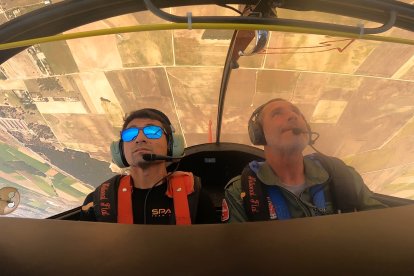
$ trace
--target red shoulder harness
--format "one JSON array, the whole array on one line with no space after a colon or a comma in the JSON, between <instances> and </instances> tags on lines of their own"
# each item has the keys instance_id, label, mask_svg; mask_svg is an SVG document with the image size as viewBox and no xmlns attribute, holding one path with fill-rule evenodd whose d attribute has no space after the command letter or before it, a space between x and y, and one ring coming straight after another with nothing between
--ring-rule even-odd
<instances>
[{"instance_id":1,"label":"red shoulder harness","mask_svg":"<svg viewBox=\"0 0 414 276\"><path fill-rule=\"evenodd\" d=\"M191 225L191 218L188 201L188 195L194 192L194 178L192 172L187 172L177 171L168 178L168 185L166 193L166 196L173 198L175 216L177 225ZM132 193L131 177L129 175L121 178L118 190L118 210L117 223L133 224L133 216L131 195Z\"/></svg>"}]
</instances>

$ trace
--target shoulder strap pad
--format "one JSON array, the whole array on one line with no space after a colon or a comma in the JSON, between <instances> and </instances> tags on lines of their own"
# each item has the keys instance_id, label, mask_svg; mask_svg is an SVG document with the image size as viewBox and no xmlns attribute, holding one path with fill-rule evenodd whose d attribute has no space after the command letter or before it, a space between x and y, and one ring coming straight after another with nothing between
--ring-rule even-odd
<instances>
[{"instance_id":1,"label":"shoulder strap pad","mask_svg":"<svg viewBox=\"0 0 414 276\"><path fill-rule=\"evenodd\" d=\"M324 155L319 153L315 153L306 157L311 158L320 162L324 169L328 172L329 176L330 188L332 191L333 203L337 210L341 212L353 212L359 209L359 202L355 185L353 176L345 163L341 160L337 158Z\"/></svg>"},{"instance_id":2,"label":"shoulder strap pad","mask_svg":"<svg viewBox=\"0 0 414 276\"><path fill-rule=\"evenodd\" d=\"M262 221L269 220L269 208L268 203L266 199L267 191L263 191L261 182L253 171L248 164L244 169L241 176L241 183L243 203L246 213L247 217L252 221Z\"/></svg>"},{"instance_id":3,"label":"shoulder strap pad","mask_svg":"<svg viewBox=\"0 0 414 276\"><path fill-rule=\"evenodd\" d=\"M188 199L188 195L194 193L194 178L192 172L187 172L177 171L171 175L168 181L168 185L166 193L167 197L173 198L174 206L175 220L177 225L187 225L191 224L191 219Z\"/></svg>"},{"instance_id":4,"label":"shoulder strap pad","mask_svg":"<svg viewBox=\"0 0 414 276\"><path fill-rule=\"evenodd\" d=\"M106 222L117 222L117 192L121 175L116 175L99 186L95 190L93 194L94 210L97 221Z\"/></svg>"},{"instance_id":5,"label":"shoulder strap pad","mask_svg":"<svg viewBox=\"0 0 414 276\"><path fill-rule=\"evenodd\" d=\"M120 178L119 185L117 192L117 197L118 201L117 208L117 221L118 223L129 224L133 224L133 216L132 197L132 193L133 187L131 181L131 175L127 175Z\"/></svg>"},{"instance_id":6,"label":"shoulder strap pad","mask_svg":"<svg viewBox=\"0 0 414 276\"><path fill-rule=\"evenodd\" d=\"M192 173L191 172L177 171L176 170L168 179L168 187L166 193L167 197L173 198L174 192L174 186L178 189L183 189L179 191L183 191L188 195L194 192L194 177Z\"/></svg>"}]
</instances>

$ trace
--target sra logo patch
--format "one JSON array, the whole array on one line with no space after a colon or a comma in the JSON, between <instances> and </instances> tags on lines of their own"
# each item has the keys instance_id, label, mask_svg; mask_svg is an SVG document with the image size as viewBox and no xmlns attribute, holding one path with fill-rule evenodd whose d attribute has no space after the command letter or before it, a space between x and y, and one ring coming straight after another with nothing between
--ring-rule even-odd
<instances>
[{"instance_id":1,"label":"sra logo patch","mask_svg":"<svg viewBox=\"0 0 414 276\"><path fill-rule=\"evenodd\" d=\"M170 216L171 214L171 209L167 208L169 209L160 208L158 209L152 209L152 217L159 217Z\"/></svg>"}]
</instances>

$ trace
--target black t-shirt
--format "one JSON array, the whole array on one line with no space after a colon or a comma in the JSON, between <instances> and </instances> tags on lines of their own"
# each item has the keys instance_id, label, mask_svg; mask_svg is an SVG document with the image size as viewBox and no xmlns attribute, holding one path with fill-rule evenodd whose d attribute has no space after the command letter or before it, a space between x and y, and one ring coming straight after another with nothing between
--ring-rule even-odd
<instances>
[{"instance_id":1,"label":"black t-shirt","mask_svg":"<svg viewBox=\"0 0 414 276\"><path fill-rule=\"evenodd\" d=\"M132 197L133 214L134 224L162 224L166 225L171 224L170 216L174 216L173 205L173 199L166 196L167 182L164 182L163 184L156 186L151 189L145 189L133 188ZM196 218L195 224L202 224L215 223L217 222L215 208L209 196L201 189L199 196ZM85 221L97 221L93 208L91 208L86 212L81 210L80 220ZM87 205L88 203L93 202L93 192L86 197L83 205Z\"/></svg>"}]
</instances>

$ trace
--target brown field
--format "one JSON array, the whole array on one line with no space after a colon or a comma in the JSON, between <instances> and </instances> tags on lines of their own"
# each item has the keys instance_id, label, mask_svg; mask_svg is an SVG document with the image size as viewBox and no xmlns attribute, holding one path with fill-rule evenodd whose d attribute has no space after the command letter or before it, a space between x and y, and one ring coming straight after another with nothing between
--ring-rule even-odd
<instances>
[{"instance_id":1,"label":"brown field","mask_svg":"<svg viewBox=\"0 0 414 276\"><path fill-rule=\"evenodd\" d=\"M7 0L2 0L1 3L2 8L6 9L10 9L19 7L23 7L25 6L39 4L40 1L38 0L11 0L13 1Z\"/></svg>"},{"instance_id":2,"label":"brown field","mask_svg":"<svg viewBox=\"0 0 414 276\"><path fill-rule=\"evenodd\" d=\"M174 30L174 43L175 61L177 65L213 66L223 66L227 52L228 46L231 40L222 40L202 39L202 36L205 30Z\"/></svg>"},{"instance_id":3,"label":"brown field","mask_svg":"<svg viewBox=\"0 0 414 276\"><path fill-rule=\"evenodd\" d=\"M24 80L19 79L15 80L14 79L10 79L8 80L0 80L0 84L1 90L5 91L6 90L12 90L16 89L21 90L26 90L27 88Z\"/></svg>"},{"instance_id":4,"label":"brown field","mask_svg":"<svg viewBox=\"0 0 414 276\"><path fill-rule=\"evenodd\" d=\"M102 114L106 113L103 104L104 102L108 101L120 109L121 108L112 88L105 75L102 71L101 73L83 73L79 75L83 85L83 87L89 96L94 108L98 114Z\"/></svg>"},{"instance_id":5,"label":"brown field","mask_svg":"<svg viewBox=\"0 0 414 276\"><path fill-rule=\"evenodd\" d=\"M166 72L164 68L147 68L143 69L136 69L121 71L106 72L106 76L122 108L126 113L153 103L149 102L152 99L161 99L153 102L159 105L164 109L170 106L163 105L165 104L164 98L171 100L171 95Z\"/></svg>"},{"instance_id":6,"label":"brown field","mask_svg":"<svg viewBox=\"0 0 414 276\"><path fill-rule=\"evenodd\" d=\"M73 40L68 40L67 43L70 49L74 59L80 72L87 71L105 70L122 68L122 63L121 58L118 52L116 35L107 35L105 36L92 37ZM67 33L74 32L87 31L95 29L100 29L107 28L107 25L102 22L98 22L96 23L90 24L72 30Z\"/></svg>"},{"instance_id":7,"label":"brown field","mask_svg":"<svg viewBox=\"0 0 414 276\"><path fill-rule=\"evenodd\" d=\"M60 142L70 148L87 152L94 156L98 156L102 159L109 160L109 146L112 141L116 139L117 135L105 115L96 115L90 114L86 115L76 114L55 114L51 115L45 114L44 116L46 120L53 123L52 127L53 131Z\"/></svg>"},{"instance_id":8,"label":"brown field","mask_svg":"<svg viewBox=\"0 0 414 276\"><path fill-rule=\"evenodd\" d=\"M73 73L78 72L78 68L66 41L58 41L54 42L40 44L39 46L46 57L49 65L53 73L57 75Z\"/></svg>"},{"instance_id":9,"label":"brown field","mask_svg":"<svg viewBox=\"0 0 414 276\"><path fill-rule=\"evenodd\" d=\"M158 65L173 65L174 62L172 48L172 31L158 31L156 32L146 32L126 34L121 34L117 37L121 37L118 46L122 61L125 67L157 66Z\"/></svg>"},{"instance_id":10,"label":"brown field","mask_svg":"<svg viewBox=\"0 0 414 276\"><path fill-rule=\"evenodd\" d=\"M28 51L23 51L13 57L1 65L4 69L9 79L13 79L36 78L42 76L41 72L35 64L35 63L29 56Z\"/></svg>"}]
</instances>

